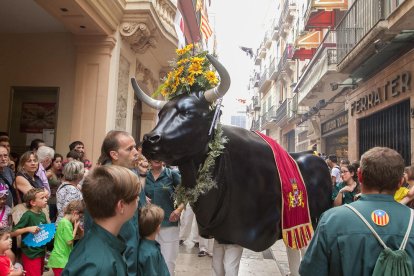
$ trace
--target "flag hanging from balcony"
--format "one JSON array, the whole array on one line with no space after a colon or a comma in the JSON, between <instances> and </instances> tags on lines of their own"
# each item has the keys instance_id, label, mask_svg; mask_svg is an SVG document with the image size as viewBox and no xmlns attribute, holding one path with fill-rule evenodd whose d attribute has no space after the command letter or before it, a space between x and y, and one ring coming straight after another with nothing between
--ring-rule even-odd
<instances>
[{"instance_id":1,"label":"flag hanging from balcony","mask_svg":"<svg viewBox=\"0 0 414 276\"><path fill-rule=\"evenodd\" d=\"M178 48L183 48L185 45L185 40L184 29L185 31L184 21L182 16L179 10L177 9L174 21L175 29L177 34L178 42Z\"/></svg>"},{"instance_id":2,"label":"flag hanging from balcony","mask_svg":"<svg viewBox=\"0 0 414 276\"><path fill-rule=\"evenodd\" d=\"M209 40L208 39L212 34L213 32L210 26L207 15L206 15L204 10L202 8L201 12L200 27L200 29L202 34L205 40Z\"/></svg>"}]
</instances>

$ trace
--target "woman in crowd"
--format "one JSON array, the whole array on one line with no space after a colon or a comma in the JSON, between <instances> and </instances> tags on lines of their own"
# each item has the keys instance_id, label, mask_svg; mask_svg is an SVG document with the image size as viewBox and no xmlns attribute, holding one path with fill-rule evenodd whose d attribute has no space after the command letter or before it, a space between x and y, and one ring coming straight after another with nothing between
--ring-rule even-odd
<instances>
[{"instance_id":1,"label":"woman in crowd","mask_svg":"<svg viewBox=\"0 0 414 276\"><path fill-rule=\"evenodd\" d=\"M145 189L145 193L151 203L160 206L164 211L164 218L161 225L161 229L156 239L160 244L162 254L164 257L171 275L174 276L175 264L179 249L179 230L178 223L181 213L184 208L183 203L175 209L173 195L176 188L181 183L181 178L178 171L172 170L163 166L163 162L156 160L150 160L151 169L149 171L146 178Z\"/></svg>"},{"instance_id":2,"label":"woman in crowd","mask_svg":"<svg viewBox=\"0 0 414 276\"><path fill-rule=\"evenodd\" d=\"M33 152L29 151L24 153L21 157L19 162L18 171L16 175L15 183L17 191L17 203L22 203L23 195L33 188L44 188L41 179L36 175L39 165L38 160L36 156Z\"/></svg>"},{"instance_id":3,"label":"woman in crowd","mask_svg":"<svg viewBox=\"0 0 414 276\"><path fill-rule=\"evenodd\" d=\"M48 179L49 185L51 192L50 197L48 201L49 204L50 218L52 222L55 222L57 214L56 199L56 193L61 183L62 173L62 166L63 156L57 153L55 153L52 162L51 166L48 168L46 174Z\"/></svg>"},{"instance_id":4,"label":"woman in crowd","mask_svg":"<svg viewBox=\"0 0 414 276\"><path fill-rule=\"evenodd\" d=\"M63 180L61 185L58 189L56 194L58 215L56 221L57 225L64 215L64 211L66 207L71 201L78 200L82 200L83 198L82 194L79 187L79 182L83 179L84 173L84 164L79 161L71 161L65 165L63 169Z\"/></svg>"},{"instance_id":5,"label":"woman in crowd","mask_svg":"<svg viewBox=\"0 0 414 276\"><path fill-rule=\"evenodd\" d=\"M333 191L332 198L334 206L338 206L349 203L353 202L355 200L355 196L360 192L359 185L357 179L357 171L353 165L344 165L340 167L341 176L343 181L338 183L333 187Z\"/></svg>"},{"instance_id":6,"label":"woman in crowd","mask_svg":"<svg viewBox=\"0 0 414 276\"><path fill-rule=\"evenodd\" d=\"M402 194L404 195L401 200L396 200L398 201L402 204L409 206L410 208L414 208L414 200L413 202L414 196L414 166L408 166L410 167L405 167L404 172L404 184L397 190L396 194L402 190L407 190Z\"/></svg>"}]
</instances>

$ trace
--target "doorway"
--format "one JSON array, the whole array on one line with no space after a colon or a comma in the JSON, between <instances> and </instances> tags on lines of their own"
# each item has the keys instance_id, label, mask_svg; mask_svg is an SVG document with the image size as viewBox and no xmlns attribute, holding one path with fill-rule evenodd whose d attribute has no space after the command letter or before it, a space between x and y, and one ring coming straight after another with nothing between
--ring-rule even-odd
<instances>
[{"instance_id":1,"label":"doorway","mask_svg":"<svg viewBox=\"0 0 414 276\"><path fill-rule=\"evenodd\" d=\"M11 98L9 120L9 134L11 143L12 151L21 154L28 150L31 141L36 138L43 139L47 145L54 148L56 143L55 142L58 107L59 87L11 87Z\"/></svg>"}]
</instances>

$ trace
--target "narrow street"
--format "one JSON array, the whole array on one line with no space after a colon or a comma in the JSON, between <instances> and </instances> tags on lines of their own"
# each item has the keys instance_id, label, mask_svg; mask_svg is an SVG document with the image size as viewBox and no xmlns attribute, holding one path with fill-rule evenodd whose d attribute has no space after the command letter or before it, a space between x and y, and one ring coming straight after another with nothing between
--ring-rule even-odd
<instances>
[{"instance_id":1,"label":"narrow street","mask_svg":"<svg viewBox=\"0 0 414 276\"><path fill-rule=\"evenodd\" d=\"M275 243L271 248L263 252L255 252L250 250L244 249L240 265L239 276L255 275L265 276L267 275L278 276L287 275L288 271L288 265L285 247L281 239ZM197 256L198 251L197 248L189 248L189 246L184 245L180 247L180 252L177 261L176 272L176 276L211 276L212 274L211 264L212 258L210 257L203 257L201 258Z\"/></svg>"}]
</instances>

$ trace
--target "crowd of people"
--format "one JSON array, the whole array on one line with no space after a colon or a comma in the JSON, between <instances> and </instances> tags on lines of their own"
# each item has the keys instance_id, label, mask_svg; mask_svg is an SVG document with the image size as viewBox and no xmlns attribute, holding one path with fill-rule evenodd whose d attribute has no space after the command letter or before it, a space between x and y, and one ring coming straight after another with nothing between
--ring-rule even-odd
<instances>
[{"instance_id":1,"label":"crowd of people","mask_svg":"<svg viewBox=\"0 0 414 276\"><path fill-rule=\"evenodd\" d=\"M158 160L147 160L142 154L134 139L129 133L121 131L110 131L104 139L101 149L101 155L93 169L91 163L86 157L84 144L79 140L70 144L67 156L57 153L40 139L33 140L28 150L16 159L12 160L9 137L4 132L0 138L0 238L4 238L7 242L5 265L0 271L0 275L41 275L46 270L52 269L55 275L95 275L102 272L106 275L174 275L179 246L183 245L179 222L183 212L191 212L191 207L182 205L176 206L173 199L175 188L181 181L180 172L175 168L166 167L164 163ZM30 233L37 234L40 230L39 225L53 223L57 226L53 241L39 247L28 246L22 240ZM209 241L201 242L199 257L211 256L212 248L205 246ZM192 219L185 224L191 228ZM183 216L182 222L186 222L187 218Z\"/></svg>"},{"instance_id":2,"label":"crowd of people","mask_svg":"<svg viewBox=\"0 0 414 276\"><path fill-rule=\"evenodd\" d=\"M168 167L159 160L147 160L131 135L123 131L110 131L103 140L100 158L94 166L86 157L84 144L80 141L71 142L66 158L39 139L33 140L28 151L12 158L10 142L6 133L0 133L0 275L42 275L45 269L51 269L55 275L174 275L176 261L180 246L195 246L199 248L198 257L212 256L212 270L214 275L237 275L243 248L237 245L210 240L199 236L191 207L174 203L175 188L182 182L178 169ZM363 155L360 161L339 160L335 155L327 156L326 161L332 179L332 205L336 207L325 212L300 266L300 275L371 275L382 249L381 243L393 249L407 250L409 258L414 259L413 232L409 223L409 210L414 198L414 166L404 167L404 161L399 154L389 148L374 148ZM29 246L23 241L30 233L37 234L41 229L40 225L54 223L56 227L54 239L47 244L36 247ZM385 215L389 216L387 224L384 219L382 226L373 219ZM374 237L384 238L380 241ZM374 222L373 226L367 220Z\"/></svg>"}]
</instances>

